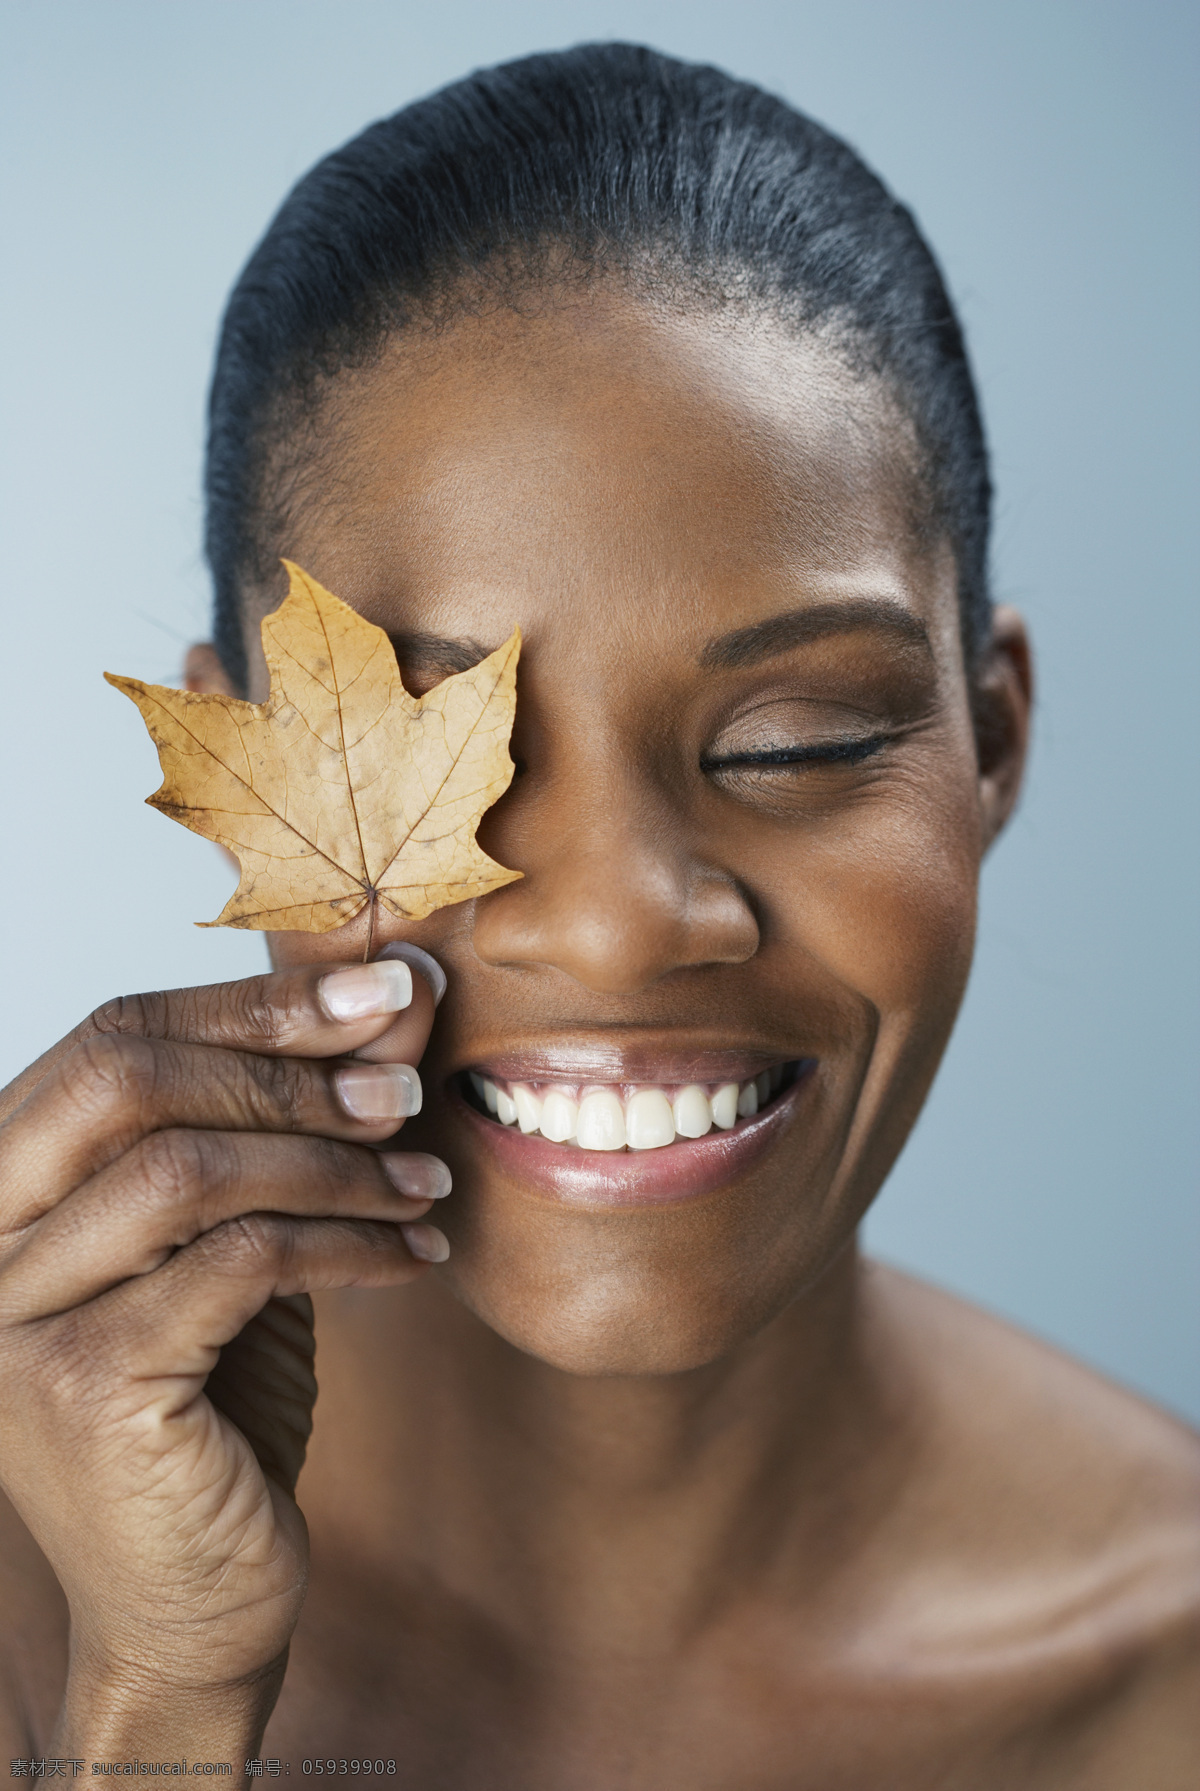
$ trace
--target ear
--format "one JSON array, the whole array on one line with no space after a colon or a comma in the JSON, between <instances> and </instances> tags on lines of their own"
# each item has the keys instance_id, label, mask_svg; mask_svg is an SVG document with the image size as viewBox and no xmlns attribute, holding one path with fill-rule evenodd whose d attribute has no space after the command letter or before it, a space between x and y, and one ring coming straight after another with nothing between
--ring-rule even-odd
<instances>
[{"instance_id":1,"label":"ear","mask_svg":"<svg viewBox=\"0 0 1200 1791\"><path fill-rule=\"evenodd\" d=\"M985 849L993 843L1013 812L1020 792L1028 750L1033 694L1032 652L1024 621L1016 610L1002 605L994 611L992 633L974 681L971 699L979 770L979 793Z\"/></svg>"},{"instance_id":2,"label":"ear","mask_svg":"<svg viewBox=\"0 0 1200 1791\"><path fill-rule=\"evenodd\" d=\"M184 687L190 691L208 694L236 695L215 648L210 642L191 644L185 657L184 672Z\"/></svg>"}]
</instances>

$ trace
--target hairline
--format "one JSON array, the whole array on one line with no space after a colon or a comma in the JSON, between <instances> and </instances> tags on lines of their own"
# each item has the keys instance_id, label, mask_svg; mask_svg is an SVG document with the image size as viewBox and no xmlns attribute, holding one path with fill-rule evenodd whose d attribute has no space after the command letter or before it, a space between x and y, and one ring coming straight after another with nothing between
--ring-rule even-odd
<instances>
[{"instance_id":1,"label":"hairline","mask_svg":"<svg viewBox=\"0 0 1200 1791\"><path fill-rule=\"evenodd\" d=\"M775 322L797 343L821 344L859 385L872 386L885 407L885 420L907 434L905 507L916 543L929 552L945 541L958 560L950 522L941 513L930 449L922 441L916 407L906 400L901 383L872 350L870 335L833 310L815 317L741 265L720 283L716 267L697 267L670 244L610 244L593 256L572 238L558 237L515 246L479 262L436 269L426 288L414 293L379 292L350 328L278 371L254 431L250 465L254 490L242 514L250 526L240 569L238 607L247 662L253 645L251 631L284 595L278 569L295 510L287 500L299 494L306 508L320 501L305 473L321 478L321 424L342 381L381 365L391 346L414 334L427 341L448 334L463 318L509 314L539 316L570 299L572 289L589 292L614 277L630 296L653 305L665 302L676 312ZM264 488L283 485L283 503L264 504ZM965 653L967 618L959 601L959 620Z\"/></svg>"}]
</instances>

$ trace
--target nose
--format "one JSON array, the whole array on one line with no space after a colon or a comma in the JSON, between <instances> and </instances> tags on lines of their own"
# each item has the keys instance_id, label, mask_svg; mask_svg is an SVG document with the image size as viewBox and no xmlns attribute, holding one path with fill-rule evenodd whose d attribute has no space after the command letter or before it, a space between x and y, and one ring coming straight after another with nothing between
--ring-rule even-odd
<instances>
[{"instance_id":1,"label":"nose","mask_svg":"<svg viewBox=\"0 0 1200 1791\"><path fill-rule=\"evenodd\" d=\"M592 814L565 832L547 824L533 830L545 844L520 856L527 876L488 897L478 905L474 933L475 952L490 965L546 966L565 972L585 988L604 995L635 995L674 971L748 961L759 947L759 927L748 898L731 874L699 860L665 813L638 816L633 804L624 813Z\"/></svg>"}]
</instances>

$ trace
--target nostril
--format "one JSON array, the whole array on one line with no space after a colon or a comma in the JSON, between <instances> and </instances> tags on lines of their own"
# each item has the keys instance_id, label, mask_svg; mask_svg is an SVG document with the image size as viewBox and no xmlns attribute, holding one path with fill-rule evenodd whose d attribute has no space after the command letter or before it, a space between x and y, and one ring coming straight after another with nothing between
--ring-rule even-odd
<instances>
[{"instance_id":1,"label":"nostril","mask_svg":"<svg viewBox=\"0 0 1200 1791\"><path fill-rule=\"evenodd\" d=\"M590 836L581 841L577 832L566 839L550 830L527 843L536 850L522 854L523 879L485 897L476 908L472 944L479 959L494 966L541 967L562 972L586 990L608 997L634 997L676 972L718 964L745 964L759 949L760 937L752 903L734 879L680 852L668 828L648 836L635 811L618 815L610 808L597 813L594 798L587 811Z\"/></svg>"}]
</instances>

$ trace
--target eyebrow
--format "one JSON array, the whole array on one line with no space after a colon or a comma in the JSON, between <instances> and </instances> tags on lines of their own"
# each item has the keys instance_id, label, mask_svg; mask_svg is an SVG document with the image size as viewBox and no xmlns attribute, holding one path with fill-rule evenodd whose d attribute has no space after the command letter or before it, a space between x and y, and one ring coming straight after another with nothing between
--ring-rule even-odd
<instances>
[{"instance_id":1,"label":"eyebrow","mask_svg":"<svg viewBox=\"0 0 1200 1791\"><path fill-rule=\"evenodd\" d=\"M927 629L919 618L899 604L883 599L859 598L846 601L820 603L775 615L707 641L699 656L699 664L706 669L730 669L748 666L794 648L835 634L860 631L885 632L933 657Z\"/></svg>"}]
</instances>

